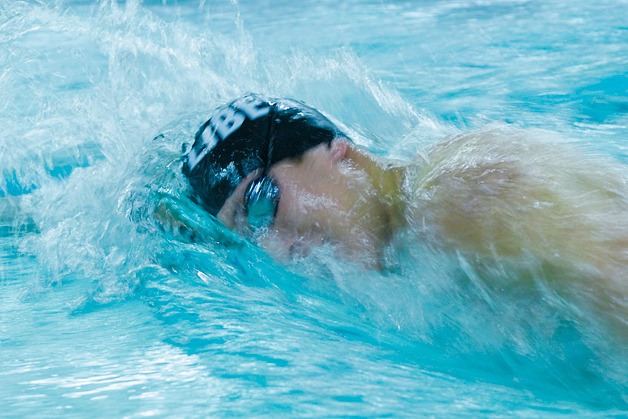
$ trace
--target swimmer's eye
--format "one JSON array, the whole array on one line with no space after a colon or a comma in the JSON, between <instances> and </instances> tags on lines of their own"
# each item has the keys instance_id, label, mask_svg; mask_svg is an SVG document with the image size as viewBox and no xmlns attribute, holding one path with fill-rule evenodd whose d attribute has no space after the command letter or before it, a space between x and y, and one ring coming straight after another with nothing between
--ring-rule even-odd
<instances>
[{"instance_id":1,"label":"swimmer's eye","mask_svg":"<svg viewBox=\"0 0 628 419\"><path fill-rule=\"evenodd\" d=\"M277 212L280 194L279 188L275 181L267 174L270 168L272 160L274 140L275 110L274 104L269 111L270 116L268 129L266 137L268 147L267 152L266 166L259 178L249 184L244 195L243 206L249 226L256 232L264 229L268 229L273 223Z\"/></svg>"},{"instance_id":2,"label":"swimmer's eye","mask_svg":"<svg viewBox=\"0 0 628 419\"><path fill-rule=\"evenodd\" d=\"M262 175L261 177L251 183L247 188L244 197L244 211L247 217L248 224L255 230L258 230L270 227L274 221L277 212L280 194L279 188L275 181L270 177L266 175Z\"/></svg>"}]
</instances>

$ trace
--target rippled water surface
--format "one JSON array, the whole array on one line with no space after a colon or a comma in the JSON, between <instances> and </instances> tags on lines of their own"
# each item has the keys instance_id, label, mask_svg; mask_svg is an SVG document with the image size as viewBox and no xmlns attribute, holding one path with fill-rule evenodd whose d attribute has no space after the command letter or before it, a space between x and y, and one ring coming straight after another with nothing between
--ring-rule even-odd
<instances>
[{"instance_id":1,"label":"rippled water surface","mask_svg":"<svg viewBox=\"0 0 628 419\"><path fill-rule=\"evenodd\" d=\"M626 312L607 313L579 303L590 290L578 283L569 294L556 293L541 283L503 287L469 273L463 260L433 253L428 246L400 255L399 270L380 274L334 260L327 248L297 263L277 264L256 247L228 233L185 199L179 157L183 146L214 107L247 91L304 99L344 126L361 145L378 154L406 158L445 136L498 124L520 128L541 128L608 164L625 182L628 132L628 28L625 1L384 1L359 0L339 1L1 1L0 11L0 219L0 416L234 416L313 416L518 415L625 415L627 407L628 339ZM196 242L161 228L153 214L163 204L201 228ZM624 308L628 292L623 284L615 300Z\"/></svg>"}]
</instances>

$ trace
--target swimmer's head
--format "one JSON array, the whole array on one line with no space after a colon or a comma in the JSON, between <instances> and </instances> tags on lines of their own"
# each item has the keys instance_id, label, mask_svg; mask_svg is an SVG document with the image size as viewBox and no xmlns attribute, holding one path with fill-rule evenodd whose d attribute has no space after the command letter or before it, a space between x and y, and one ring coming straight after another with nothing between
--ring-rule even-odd
<instances>
[{"instance_id":1,"label":"swimmer's head","mask_svg":"<svg viewBox=\"0 0 628 419\"><path fill-rule=\"evenodd\" d=\"M184 162L183 172L188 178L196 199L209 213L216 216L239 184L250 174L259 169L266 171L275 164L287 159L297 159L310 149L321 144L330 145L335 138L340 137L346 138L333 123L316 110L299 101L284 99L267 99L257 95L249 94L217 109L210 119L201 126L195 136L195 141ZM272 194L272 187L259 185L266 188L265 193Z\"/></svg>"},{"instance_id":2,"label":"swimmer's head","mask_svg":"<svg viewBox=\"0 0 628 419\"><path fill-rule=\"evenodd\" d=\"M190 183L194 199L231 230L251 237L266 250L281 259L285 256L306 254L313 248L327 243L345 255L358 258L366 264L376 259L396 224L391 215L391 202L397 202L390 196L401 193L393 180L399 177L395 170L384 170L369 154L360 150L328 119L314 109L298 101L286 99L268 99L253 95L248 95L218 109L210 119L201 126L195 137L195 143L185 159L183 170Z\"/></svg>"}]
</instances>

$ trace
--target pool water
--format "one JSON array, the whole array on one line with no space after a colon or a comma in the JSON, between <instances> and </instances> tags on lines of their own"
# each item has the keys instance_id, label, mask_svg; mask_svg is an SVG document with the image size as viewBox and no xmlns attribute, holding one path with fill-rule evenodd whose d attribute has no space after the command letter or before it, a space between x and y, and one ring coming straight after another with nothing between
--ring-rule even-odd
<instances>
[{"instance_id":1,"label":"pool water","mask_svg":"<svg viewBox=\"0 0 628 419\"><path fill-rule=\"evenodd\" d=\"M585 303L588 288L578 283L571 294L558 293L537 277L536 284L497 284L474 274L462 259L437 253L423 244L398 257L398 268L380 274L333 259L333 249L323 248L303 260L281 263L224 229L185 198L180 152L215 106L247 92L302 99L336 120L361 145L378 154L404 159L444 137L496 124L523 129L542 129L611 167L625 184L628 159L628 30L625 1L535 1L531 0L425 1L350 0L346 1L41 1L0 1L0 159L4 179L0 187L0 416L202 416L490 416L624 415L628 410L628 320L624 311L603 314ZM196 241L158 223L153 214L162 205L200 228ZM619 307L628 306L625 286L614 296ZM614 318L616 327L609 327L604 316Z\"/></svg>"}]
</instances>

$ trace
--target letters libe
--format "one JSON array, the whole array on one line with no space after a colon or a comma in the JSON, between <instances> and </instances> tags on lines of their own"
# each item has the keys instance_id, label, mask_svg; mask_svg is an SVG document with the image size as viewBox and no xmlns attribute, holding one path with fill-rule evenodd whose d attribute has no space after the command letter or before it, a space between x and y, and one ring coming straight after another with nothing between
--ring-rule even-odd
<instances>
[{"instance_id":1,"label":"letters libe","mask_svg":"<svg viewBox=\"0 0 628 419\"><path fill-rule=\"evenodd\" d=\"M190 150L187 162L189 170L192 171L201 160L215 147L218 142L226 140L232 133L239 129L247 118L253 121L268 114L270 110L270 106L257 98L251 96L247 96L225 108L221 109L212 117L210 122L202 133L202 141L199 142Z\"/></svg>"}]
</instances>

